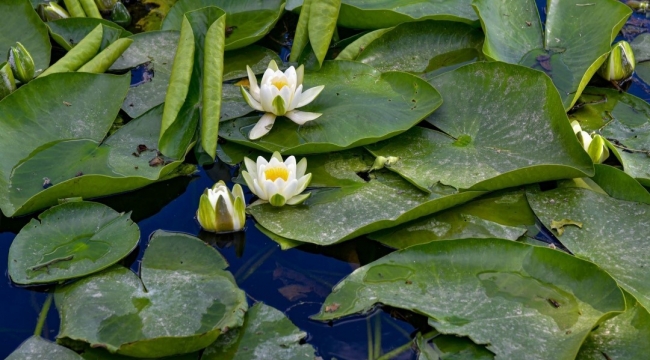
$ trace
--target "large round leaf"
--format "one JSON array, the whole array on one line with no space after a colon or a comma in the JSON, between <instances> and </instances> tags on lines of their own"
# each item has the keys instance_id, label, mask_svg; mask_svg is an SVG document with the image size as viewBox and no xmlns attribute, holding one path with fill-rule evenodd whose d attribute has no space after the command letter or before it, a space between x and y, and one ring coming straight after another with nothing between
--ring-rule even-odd
<instances>
[{"instance_id":1,"label":"large round leaf","mask_svg":"<svg viewBox=\"0 0 650 360\"><path fill-rule=\"evenodd\" d=\"M565 109L570 109L576 101L591 78L606 58L610 51L610 45L631 13L630 8L615 0L606 0L587 2L580 0L549 0L545 27L542 27L534 0L474 0L473 5L480 17L486 37L483 49L486 56L492 59L512 63L517 63L543 71L552 78L562 97Z\"/></svg>"},{"instance_id":2,"label":"large round leaf","mask_svg":"<svg viewBox=\"0 0 650 360\"><path fill-rule=\"evenodd\" d=\"M37 75L49 67L51 47L47 28L40 18L34 10L29 0L3 0L0 4L0 56L5 57L10 47L16 45L16 42L20 42L29 52L33 58L35 71Z\"/></svg>"},{"instance_id":3,"label":"large round leaf","mask_svg":"<svg viewBox=\"0 0 650 360\"><path fill-rule=\"evenodd\" d=\"M430 323L441 333L468 336L477 344L490 344L486 347L502 359L574 359L584 339L594 327L607 317L626 309L622 292L608 274L593 264L573 257L560 251L498 239L466 239L441 241L411 247L391 254L356 270L335 287L332 294L326 299L316 320L329 320L371 309L377 303L411 310L430 317Z\"/></svg>"},{"instance_id":4,"label":"large round leaf","mask_svg":"<svg viewBox=\"0 0 650 360\"><path fill-rule=\"evenodd\" d=\"M650 250L650 244L647 237L650 232L650 203L635 202L649 197L643 188L625 173L602 165L598 171L609 171L609 176L602 181L610 182L610 187L619 189L619 196L623 195L628 198L622 200L582 188L572 188L564 187L543 192L533 191L528 193L529 203L537 216L547 228L559 228L563 233L558 238L566 248L579 257L589 260L608 272L619 284L624 289L632 294L645 308L650 308L650 285L647 280L650 276L650 269L647 265L647 255Z\"/></svg>"},{"instance_id":5,"label":"large round leaf","mask_svg":"<svg viewBox=\"0 0 650 360\"><path fill-rule=\"evenodd\" d=\"M325 84L324 90L314 101L300 110L322 113L321 117L300 126L285 118L279 118L269 133L257 141L248 141L248 133L258 120L259 116L237 119L226 122L221 126L220 135L230 141L269 152L278 151L282 153L300 154L317 153L340 150L368 144L392 137L409 129L440 106L442 102L440 95L433 87L421 79L407 73L397 72L382 73L367 65L346 61L326 61L319 72L307 72L304 77L304 85L306 89Z\"/></svg>"},{"instance_id":6,"label":"large round leaf","mask_svg":"<svg viewBox=\"0 0 650 360\"><path fill-rule=\"evenodd\" d=\"M244 47L253 43L265 36L273 27L280 17L284 12L285 0L223 0L216 2L212 0L179 0L171 9L164 19L162 26L162 30L176 30L180 31L183 15L187 12L210 6L217 6L226 12L227 16L227 28L230 29L226 39L225 51L232 50Z\"/></svg>"},{"instance_id":7,"label":"large round leaf","mask_svg":"<svg viewBox=\"0 0 650 360\"><path fill-rule=\"evenodd\" d=\"M570 118L579 122L584 130L590 132L597 132L610 141L610 149L622 164L625 172L646 186L650 186L650 105L644 100L626 93L621 93L613 89L605 89L588 87L578 101L579 108L570 114Z\"/></svg>"},{"instance_id":8,"label":"large round leaf","mask_svg":"<svg viewBox=\"0 0 650 360\"><path fill-rule=\"evenodd\" d=\"M21 230L12 243L9 252L8 272L13 281L20 284L30 284L56 282L84 276L107 268L128 255L138 244L140 233L138 226L130 220L130 214L119 213L105 205L89 202L72 202L54 207L39 215L38 220L33 219Z\"/></svg>"},{"instance_id":9,"label":"large round leaf","mask_svg":"<svg viewBox=\"0 0 650 360\"><path fill-rule=\"evenodd\" d=\"M247 304L244 292L237 287L231 274L224 270L227 266L225 259L215 250L200 240L191 236L157 231L152 237L141 264L140 278L127 268L116 266L98 274L56 289L55 300L61 319L61 326L58 341L63 343L86 342L95 347L103 347L112 352L139 357L160 357L192 352L206 347L223 332L242 325Z\"/></svg>"},{"instance_id":10,"label":"large round leaf","mask_svg":"<svg viewBox=\"0 0 650 360\"><path fill-rule=\"evenodd\" d=\"M447 66L475 59L480 57L480 49L483 43L483 35L480 29L463 23L440 21L424 21L402 24L387 32L366 46L354 60L370 65L381 71L405 71L415 73L431 72Z\"/></svg>"},{"instance_id":11,"label":"large round leaf","mask_svg":"<svg viewBox=\"0 0 650 360\"><path fill-rule=\"evenodd\" d=\"M20 345L20 347L10 354L5 360L23 360L27 359L32 360L82 360L83 358L73 351L69 349L37 336L32 336Z\"/></svg>"},{"instance_id":12,"label":"large round leaf","mask_svg":"<svg viewBox=\"0 0 650 360\"><path fill-rule=\"evenodd\" d=\"M261 226L283 238L322 245L329 245L375 231L391 227L465 202L484 193L479 191L470 191L459 193L450 187L442 186L432 189L431 194L426 194L391 172L383 171L367 173L373 163L372 158L364 151L360 149L309 157L307 172L312 174L312 186L318 187L311 190L312 196L299 206L274 207L269 204L248 207L250 212ZM368 182L359 176L367 176Z\"/></svg>"},{"instance_id":13,"label":"large round leaf","mask_svg":"<svg viewBox=\"0 0 650 360\"><path fill-rule=\"evenodd\" d=\"M374 29L390 27L406 22L419 21L428 19L437 20L445 20L463 22L472 24L477 22L478 17L471 7L471 0L415 0L342 0L338 23L343 27L365 29Z\"/></svg>"},{"instance_id":14,"label":"large round leaf","mask_svg":"<svg viewBox=\"0 0 650 360\"><path fill-rule=\"evenodd\" d=\"M302 345L301 341L308 335L301 331L280 311L262 303L257 303L246 313L243 326L230 331L219 338L204 351L201 360L259 360L272 359L295 360L309 360L314 359L314 348L310 345Z\"/></svg>"},{"instance_id":15,"label":"large round leaf","mask_svg":"<svg viewBox=\"0 0 650 360\"><path fill-rule=\"evenodd\" d=\"M368 147L371 152L378 156L394 156L400 159L389 168L400 174L420 188L426 191L440 182L460 189L493 190L549 180L589 176L593 174L592 161L578 142L570 125L557 92L549 78L542 73L524 67L498 62L488 62L471 64L434 78L431 83L442 93L444 104L426 120L444 132L417 127L397 137Z\"/></svg>"}]
</instances>

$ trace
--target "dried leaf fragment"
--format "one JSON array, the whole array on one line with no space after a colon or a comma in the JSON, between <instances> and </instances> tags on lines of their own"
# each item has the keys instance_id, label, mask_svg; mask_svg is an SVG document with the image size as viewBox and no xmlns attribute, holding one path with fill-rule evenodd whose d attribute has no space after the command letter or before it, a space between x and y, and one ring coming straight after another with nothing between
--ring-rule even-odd
<instances>
[{"instance_id":1,"label":"dried leaf fragment","mask_svg":"<svg viewBox=\"0 0 650 360\"><path fill-rule=\"evenodd\" d=\"M550 225L551 229L556 230L559 237L560 236L564 233L564 227L567 226L572 225L582 229L583 223L579 222L568 219L563 219L559 221L552 220Z\"/></svg>"},{"instance_id":2,"label":"dried leaf fragment","mask_svg":"<svg viewBox=\"0 0 650 360\"><path fill-rule=\"evenodd\" d=\"M340 305L339 303L332 303L331 305L327 305L325 308L325 312L327 312L329 313L337 311L339 309Z\"/></svg>"}]
</instances>

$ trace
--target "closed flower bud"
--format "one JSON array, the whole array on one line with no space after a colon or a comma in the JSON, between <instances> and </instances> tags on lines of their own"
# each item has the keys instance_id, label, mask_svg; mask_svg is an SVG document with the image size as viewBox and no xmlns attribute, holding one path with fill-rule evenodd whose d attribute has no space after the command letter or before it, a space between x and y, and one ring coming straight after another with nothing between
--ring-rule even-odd
<instances>
[{"instance_id":1,"label":"closed flower bud","mask_svg":"<svg viewBox=\"0 0 650 360\"><path fill-rule=\"evenodd\" d=\"M97 5L98 10L105 13L111 12L115 6L117 2L117 0L94 0L96 5Z\"/></svg>"},{"instance_id":2,"label":"closed flower bud","mask_svg":"<svg viewBox=\"0 0 650 360\"><path fill-rule=\"evenodd\" d=\"M38 5L38 13L42 20L45 22L51 21L68 18L70 17L69 13L62 7L55 2L50 2L46 4L43 3Z\"/></svg>"},{"instance_id":3,"label":"closed flower bud","mask_svg":"<svg viewBox=\"0 0 650 360\"><path fill-rule=\"evenodd\" d=\"M120 2L117 2L112 11L111 16L111 20L115 23L123 27L130 25L132 19L130 14L128 10L124 4Z\"/></svg>"},{"instance_id":4,"label":"closed flower bud","mask_svg":"<svg viewBox=\"0 0 650 360\"><path fill-rule=\"evenodd\" d=\"M609 81L619 81L627 79L632 76L636 64L634 55L629 43L623 40L618 42L612 46L612 49L606 60L602 65L598 71L600 76Z\"/></svg>"},{"instance_id":5,"label":"closed flower bud","mask_svg":"<svg viewBox=\"0 0 650 360\"><path fill-rule=\"evenodd\" d=\"M15 81L13 75L13 73L8 63L4 63L0 64L0 100L7 96L16 89Z\"/></svg>"},{"instance_id":6,"label":"closed flower bud","mask_svg":"<svg viewBox=\"0 0 650 360\"><path fill-rule=\"evenodd\" d=\"M15 79L17 79L23 83L26 83L34 77L35 71L33 58L24 46L19 42L17 42L15 47L11 47L9 51L8 60L9 65L13 73Z\"/></svg>"},{"instance_id":7,"label":"closed flower bud","mask_svg":"<svg viewBox=\"0 0 650 360\"><path fill-rule=\"evenodd\" d=\"M197 212L197 219L204 230L217 233L239 231L243 229L245 224L245 208L246 206L243 191L240 185L236 184L231 192L227 187L223 181L219 181L210 189L206 189L200 200L199 208Z\"/></svg>"}]
</instances>

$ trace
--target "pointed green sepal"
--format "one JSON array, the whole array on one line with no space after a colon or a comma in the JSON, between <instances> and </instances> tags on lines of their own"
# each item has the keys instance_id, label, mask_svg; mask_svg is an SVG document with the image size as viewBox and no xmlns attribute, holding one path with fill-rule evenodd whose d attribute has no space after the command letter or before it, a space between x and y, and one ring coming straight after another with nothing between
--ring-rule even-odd
<instances>
[{"instance_id":1,"label":"pointed green sepal","mask_svg":"<svg viewBox=\"0 0 650 360\"><path fill-rule=\"evenodd\" d=\"M269 199L269 203L273 206L284 206L286 202L286 200L280 193L274 195Z\"/></svg>"},{"instance_id":2,"label":"pointed green sepal","mask_svg":"<svg viewBox=\"0 0 650 360\"><path fill-rule=\"evenodd\" d=\"M24 83L26 83L34 77L35 71L33 58L24 46L19 42L17 42L15 47L11 47L9 51L8 62L15 78Z\"/></svg>"},{"instance_id":3,"label":"pointed green sepal","mask_svg":"<svg viewBox=\"0 0 650 360\"><path fill-rule=\"evenodd\" d=\"M217 227L216 220L216 215L207 195L203 194L200 198L199 208L197 212L197 219L202 228L207 231L211 232L215 232Z\"/></svg>"},{"instance_id":4,"label":"pointed green sepal","mask_svg":"<svg viewBox=\"0 0 650 360\"><path fill-rule=\"evenodd\" d=\"M299 195L293 197L287 201L287 205L297 205L301 204L311 196L311 193L308 193Z\"/></svg>"},{"instance_id":5,"label":"pointed green sepal","mask_svg":"<svg viewBox=\"0 0 650 360\"><path fill-rule=\"evenodd\" d=\"M272 112L276 115L280 116L286 114L286 107L284 99L279 95L278 94L273 100L272 104L274 112Z\"/></svg>"},{"instance_id":6,"label":"pointed green sepal","mask_svg":"<svg viewBox=\"0 0 650 360\"><path fill-rule=\"evenodd\" d=\"M4 63L0 64L0 100L7 96L16 90L16 86L12 71L8 63Z\"/></svg>"},{"instance_id":7,"label":"pointed green sepal","mask_svg":"<svg viewBox=\"0 0 650 360\"><path fill-rule=\"evenodd\" d=\"M604 162L609 156L609 150L605 144L604 139L599 135L594 135L588 149L588 153L594 163L598 164Z\"/></svg>"},{"instance_id":8,"label":"pointed green sepal","mask_svg":"<svg viewBox=\"0 0 650 360\"><path fill-rule=\"evenodd\" d=\"M238 217L237 218L239 222L239 228L234 228L235 231L241 230L244 228L246 220L246 208L245 201L243 197L236 197L234 203L234 217Z\"/></svg>"},{"instance_id":9,"label":"pointed green sepal","mask_svg":"<svg viewBox=\"0 0 650 360\"><path fill-rule=\"evenodd\" d=\"M229 210L226 201L227 201L223 196L219 196L217 200L215 212L216 216L216 232L227 232L235 230L232 215Z\"/></svg>"}]
</instances>

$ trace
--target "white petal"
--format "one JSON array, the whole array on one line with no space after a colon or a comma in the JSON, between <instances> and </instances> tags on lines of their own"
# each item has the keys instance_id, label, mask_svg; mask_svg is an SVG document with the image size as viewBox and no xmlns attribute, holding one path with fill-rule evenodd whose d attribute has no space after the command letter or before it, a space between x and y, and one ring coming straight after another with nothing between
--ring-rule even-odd
<instances>
[{"instance_id":1,"label":"white petal","mask_svg":"<svg viewBox=\"0 0 650 360\"><path fill-rule=\"evenodd\" d=\"M252 160L246 157L244 159L246 170L247 168L248 173L250 173L251 178L257 178L257 164Z\"/></svg>"},{"instance_id":2,"label":"white petal","mask_svg":"<svg viewBox=\"0 0 650 360\"><path fill-rule=\"evenodd\" d=\"M296 191L298 186L298 182L297 180L293 180L288 182L282 191L283 196L287 199L289 199L294 196L298 194Z\"/></svg>"},{"instance_id":3,"label":"white petal","mask_svg":"<svg viewBox=\"0 0 650 360\"><path fill-rule=\"evenodd\" d=\"M276 118L276 115L266 112L260 119L250 132L249 137L250 140L255 140L265 135L270 131L273 126L274 122Z\"/></svg>"},{"instance_id":4,"label":"white petal","mask_svg":"<svg viewBox=\"0 0 650 360\"><path fill-rule=\"evenodd\" d=\"M252 107L254 109L260 111L264 111L262 105L256 100L245 90L243 86L240 89L241 93L248 105Z\"/></svg>"},{"instance_id":5,"label":"white petal","mask_svg":"<svg viewBox=\"0 0 650 360\"><path fill-rule=\"evenodd\" d=\"M274 182L274 184L278 190L279 194L283 194L283 191L286 186L286 184L285 180L281 178L277 178Z\"/></svg>"},{"instance_id":6,"label":"white petal","mask_svg":"<svg viewBox=\"0 0 650 360\"><path fill-rule=\"evenodd\" d=\"M208 199L213 209L216 208L216 204L218 200L218 196L216 192L215 193L212 189L208 189L207 193L208 197Z\"/></svg>"},{"instance_id":7,"label":"white petal","mask_svg":"<svg viewBox=\"0 0 650 360\"><path fill-rule=\"evenodd\" d=\"M297 106L295 107L298 108L304 106L312 102L321 92L324 88L324 84L307 90L302 93L300 100Z\"/></svg>"},{"instance_id":8,"label":"white petal","mask_svg":"<svg viewBox=\"0 0 650 360\"><path fill-rule=\"evenodd\" d=\"M288 107L287 110L288 111L294 110L297 106L299 102L302 95L302 90L303 88L301 83L295 91L292 97L291 102Z\"/></svg>"},{"instance_id":9,"label":"white petal","mask_svg":"<svg viewBox=\"0 0 650 360\"><path fill-rule=\"evenodd\" d=\"M293 110L288 112L283 116L285 116L290 119L294 122L300 125L302 125L308 121L314 120L315 119L321 116L323 114L318 113L306 112L297 110Z\"/></svg>"},{"instance_id":10,"label":"white petal","mask_svg":"<svg viewBox=\"0 0 650 360\"><path fill-rule=\"evenodd\" d=\"M259 174L261 166L266 165L268 165L268 161L263 157L262 156L258 156L258 157L256 160L258 174Z\"/></svg>"},{"instance_id":11,"label":"white petal","mask_svg":"<svg viewBox=\"0 0 650 360\"><path fill-rule=\"evenodd\" d=\"M297 69L296 71L297 77L297 85L302 85L304 76L304 65L300 65Z\"/></svg>"},{"instance_id":12,"label":"white petal","mask_svg":"<svg viewBox=\"0 0 650 360\"><path fill-rule=\"evenodd\" d=\"M277 63L273 60L271 60L268 66L268 68L273 70L274 71L278 71L278 67Z\"/></svg>"},{"instance_id":13,"label":"white petal","mask_svg":"<svg viewBox=\"0 0 650 360\"><path fill-rule=\"evenodd\" d=\"M251 68L247 64L247 72L249 81L250 93L254 99L258 101L259 103L260 94L260 90L257 81L257 79L254 73Z\"/></svg>"},{"instance_id":14,"label":"white petal","mask_svg":"<svg viewBox=\"0 0 650 360\"><path fill-rule=\"evenodd\" d=\"M246 171L242 171L242 176L243 176L247 186L248 186L251 191L255 193L254 186L254 178Z\"/></svg>"},{"instance_id":15,"label":"white petal","mask_svg":"<svg viewBox=\"0 0 650 360\"><path fill-rule=\"evenodd\" d=\"M290 88L285 86L281 90L279 94L282 98L284 102L284 111L282 115L287 112L291 102L293 94L292 90ZM280 115L279 112L278 115Z\"/></svg>"},{"instance_id":16,"label":"white petal","mask_svg":"<svg viewBox=\"0 0 650 360\"><path fill-rule=\"evenodd\" d=\"M287 79L289 86L293 86L295 90L295 86L297 86L297 74L295 68L291 65L284 73Z\"/></svg>"},{"instance_id":17,"label":"white petal","mask_svg":"<svg viewBox=\"0 0 650 360\"><path fill-rule=\"evenodd\" d=\"M307 167L307 160L306 158L302 158L298 163L296 167L296 178L302 178L305 174Z\"/></svg>"},{"instance_id":18,"label":"white petal","mask_svg":"<svg viewBox=\"0 0 650 360\"><path fill-rule=\"evenodd\" d=\"M262 186L263 186L267 196L270 198L279 192L279 190L275 184L271 181L269 180L265 180Z\"/></svg>"},{"instance_id":19,"label":"white petal","mask_svg":"<svg viewBox=\"0 0 650 360\"><path fill-rule=\"evenodd\" d=\"M279 153L281 152L276 151L274 153L273 151L272 158L274 158L280 162L278 163L283 163L283 159L281 154Z\"/></svg>"},{"instance_id":20,"label":"white petal","mask_svg":"<svg viewBox=\"0 0 650 360\"><path fill-rule=\"evenodd\" d=\"M296 192L297 193L302 193L306 188L309 184L311 180L311 173L310 173L298 179L298 186Z\"/></svg>"},{"instance_id":21,"label":"white petal","mask_svg":"<svg viewBox=\"0 0 650 360\"><path fill-rule=\"evenodd\" d=\"M275 73L275 71L271 69L268 69L264 72L260 85L270 84L270 82L273 77Z\"/></svg>"},{"instance_id":22,"label":"white petal","mask_svg":"<svg viewBox=\"0 0 650 360\"><path fill-rule=\"evenodd\" d=\"M268 200L268 197L265 191L258 181L255 179L253 183L253 188L251 189L250 190L261 199L264 200Z\"/></svg>"},{"instance_id":23,"label":"white petal","mask_svg":"<svg viewBox=\"0 0 650 360\"><path fill-rule=\"evenodd\" d=\"M284 163L289 171L295 173L296 171L296 160L294 156L292 155L293 156L289 156L284 162Z\"/></svg>"},{"instance_id":24,"label":"white petal","mask_svg":"<svg viewBox=\"0 0 650 360\"><path fill-rule=\"evenodd\" d=\"M261 91L260 95L261 105L263 109L262 111L268 112L272 112L273 110L272 102L274 98L273 91L273 89L278 89L274 87L276 86L266 84L262 84L261 87Z\"/></svg>"}]
</instances>

